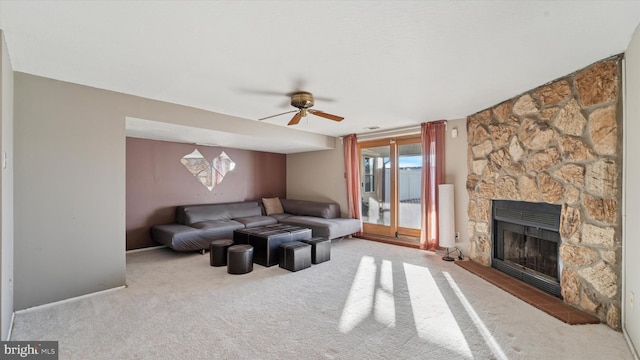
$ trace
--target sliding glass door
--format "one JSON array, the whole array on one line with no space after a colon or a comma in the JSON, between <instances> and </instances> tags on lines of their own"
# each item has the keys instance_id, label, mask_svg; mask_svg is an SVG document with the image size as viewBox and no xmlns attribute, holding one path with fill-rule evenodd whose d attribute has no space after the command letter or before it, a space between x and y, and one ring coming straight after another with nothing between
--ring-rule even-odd
<instances>
[{"instance_id":1,"label":"sliding glass door","mask_svg":"<svg viewBox=\"0 0 640 360\"><path fill-rule=\"evenodd\" d=\"M385 139L360 143L361 183L363 227L364 233L389 237L409 236L420 237L420 209L422 158L420 140L419 136L399 139Z\"/></svg>"}]
</instances>

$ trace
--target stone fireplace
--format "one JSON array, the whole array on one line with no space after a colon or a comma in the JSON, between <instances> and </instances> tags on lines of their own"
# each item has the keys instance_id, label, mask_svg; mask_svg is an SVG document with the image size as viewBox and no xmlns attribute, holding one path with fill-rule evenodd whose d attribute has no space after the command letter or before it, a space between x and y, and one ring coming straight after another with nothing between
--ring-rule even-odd
<instances>
[{"instance_id":1,"label":"stone fireplace","mask_svg":"<svg viewBox=\"0 0 640 360\"><path fill-rule=\"evenodd\" d=\"M561 297L569 304L594 315L614 329L620 329L621 273L621 169L622 164L621 55L612 57L472 115L467 118L468 143L468 174L470 259L486 266L492 266L494 250L492 239L495 226L492 222L493 202L505 200L556 205L560 209L559 222L558 261L561 266L557 268ZM539 243L537 251L551 252L550 244Z\"/></svg>"}]
</instances>

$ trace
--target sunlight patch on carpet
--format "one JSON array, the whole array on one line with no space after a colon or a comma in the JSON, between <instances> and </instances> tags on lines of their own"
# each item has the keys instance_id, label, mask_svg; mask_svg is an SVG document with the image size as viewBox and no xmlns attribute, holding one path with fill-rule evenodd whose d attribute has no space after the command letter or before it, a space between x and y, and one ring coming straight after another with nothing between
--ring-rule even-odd
<instances>
[{"instance_id":1,"label":"sunlight patch on carpet","mask_svg":"<svg viewBox=\"0 0 640 360\"><path fill-rule=\"evenodd\" d=\"M404 263L404 267L415 324L417 333L420 338L456 352L462 357L469 359L474 358L466 340L441 292L428 268Z\"/></svg>"},{"instance_id":2,"label":"sunlight patch on carpet","mask_svg":"<svg viewBox=\"0 0 640 360\"><path fill-rule=\"evenodd\" d=\"M348 333L369 316L373 309L373 304L375 287L376 269L375 258L368 256L362 256L357 270L340 319L339 330L344 333Z\"/></svg>"},{"instance_id":3,"label":"sunlight patch on carpet","mask_svg":"<svg viewBox=\"0 0 640 360\"><path fill-rule=\"evenodd\" d=\"M380 266L380 276L378 286L376 283L376 278L378 271L378 267L374 258L367 256L362 256L357 270L339 322L339 330L344 333L348 333L369 317L372 316L377 322L389 327L395 327L395 310L392 264L390 260L383 260Z\"/></svg>"},{"instance_id":4,"label":"sunlight patch on carpet","mask_svg":"<svg viewBox=\"0 0 640 360\"><path fill-rule=\"evenodd\" d=\"M383 260L380 269L380 286L376 289L375 308L375 313L374 313L376 321L389 327L395 327L395 307L393 281L392 264L390 260Z\"/></svg>"},{"instance_id":5,"label":"sunlight patch on carpet","mask_svg":"<svg viewBox=\"0 0 640 360\"><path fill-rule=\"evenodd\" d=\"M449 283L454 292L464 307L470 317L478 329L481 335L497 359L506 360L508 359L500 346L475 311L454 280L448 272L443 271L443 274Z\"/></svg>"}]
</instances>

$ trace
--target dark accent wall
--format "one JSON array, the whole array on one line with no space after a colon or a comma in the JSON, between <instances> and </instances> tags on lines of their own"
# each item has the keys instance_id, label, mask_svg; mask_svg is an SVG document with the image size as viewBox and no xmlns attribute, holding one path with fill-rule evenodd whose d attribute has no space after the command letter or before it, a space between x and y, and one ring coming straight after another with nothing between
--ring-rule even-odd
<instances>
[{"instance_id":1,"label":"dark accent wall","mask_svg":"<svg viewBox=\"0 0 640 360\"><path fill-rule=\"evenodd\" d=\"M136 249L160 245L149 238L149 228L155 224L165 224L174 222L175 206L188 204L219 203L254 200L258 200L264 197L286 197L286 155L281 154L197 145L133 138L127 137L126 143L126 250ZM236 164L235 169L225 176L222 182L210 191L191 174L180 161L183 156L191 153L196 148L209 162L224 151Z\"/></svg>"}]
</instances>

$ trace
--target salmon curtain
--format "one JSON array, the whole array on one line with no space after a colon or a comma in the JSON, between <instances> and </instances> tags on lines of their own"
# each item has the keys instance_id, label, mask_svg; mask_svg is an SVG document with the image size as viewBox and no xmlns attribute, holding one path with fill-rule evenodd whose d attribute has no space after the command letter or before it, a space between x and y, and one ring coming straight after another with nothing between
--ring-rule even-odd
<instances>
[{"instance_id":1,"label":"salmon curtain","mask_svg":"<svg viewBox=\"0 0 640 360\"><path fill-rule=\"evenodd\" d=\"M438 230L438 185L444 183L444 161L445 157L444 148L444 139L446 127L446 121L442 120L440 121L421 123L421 141L423 158L422 165L422 175L421 184L422 188L421 199L421 230L420 247L427 250L434 251L439 247Z\"/></svg>"},{"instance_id":2,"label":"salmon curtain","mask_svg":"<svg viewBox=\"0 0 640 360\"><path fill-rule=\"evenodd\" d=\"M348 212L350 217L356 219L361 219L361 210L360 201L361 197L360 190L360 172L358 147L356 134L351 134L343 138L345 169L346 184L347 186ZM354 234L357 236L361 235L361 232Z\"/></svg>"}]
</instances>

